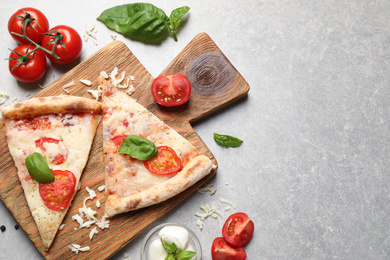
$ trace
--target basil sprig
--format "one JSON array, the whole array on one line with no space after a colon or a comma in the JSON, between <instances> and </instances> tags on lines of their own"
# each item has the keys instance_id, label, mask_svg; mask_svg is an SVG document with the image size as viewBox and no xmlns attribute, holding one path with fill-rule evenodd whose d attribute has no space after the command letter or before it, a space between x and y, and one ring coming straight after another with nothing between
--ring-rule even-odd
<instances>
[{"instance_id":1,"label":"basil sprig","mask_svg":"<svg viewBox=\"0 0 390 260\"><path fill-rule=\"evenodd\" d=\"M232 147L234 148L240 146L243 141L235 137L227 135L223 135L215 133L214 134L214 140L219 144L225 147Z\"/></svg>"},{"instance_id":2,"label":"basil sprig","mask_svg":"<svg viewBox=\"0 0 390 260\"><path fill-rule=\"evenodd\" d=\"M157 148L154 143L146 139L140 137L136 135L130 135L125 138L125 139L120 146L118 150L119 153L127 154L131 156L133 158L141 160L147 160L157 156L158 152Z\"/></svg>"},{"instance_id":3,"label":"basil sprig","mask_svg":"<svg viewBox=\"0 0 390 260\"><path fill-rule=\"evenodd\" d=\"M163 10L149 3L133 3L129 4L120 5L104 10L97 19L105 24L109 28L127 37L135 39L150 41L159 41L169 30L173 35L175 41L177 41L176 32L177 34L177 29L183 17L190 9L189 7L185 6L173 10L169 18Z\"/></svg>"},{"instance_id":4,"label":"basil sprig","mask_svg":"<svg viewBox=\"0 0 390 260\"><path fill-rule=\"evenodd\" d=\"M162 239L161 240L162 244L165 250L167 251L168 255L165 259L166 260L177 260L175 259L182 260L188 260L194 257L196 254L195 252L187 250L183 250L177 247L175 243L169 244Z\"/></svg>"},{"instance_id":5,"label":"basil sprig","mask_svg":"<svg viewBox=\"0 0 390 260\"><path fill-rule=\"evenodd\" d=\"M54 175L48 165L43 155L37 152L35 152L27 156L27 157L25 161L26 166L28 171L33 178L34 179L40 183L50 183L54 181L55 179Z\"/></svg>"}]
</instances>

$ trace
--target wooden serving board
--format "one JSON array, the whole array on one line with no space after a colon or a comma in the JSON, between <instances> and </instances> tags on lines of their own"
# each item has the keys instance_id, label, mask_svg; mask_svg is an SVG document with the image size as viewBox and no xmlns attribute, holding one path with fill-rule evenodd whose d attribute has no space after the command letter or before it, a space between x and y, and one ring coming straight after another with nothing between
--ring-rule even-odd
<instances>
[{"instance_id":1,"label":"wooden serving board","mask_svg":"<svg viewBox=\"0 0 390 260\"><path fill-rule=\"evenodd\" d=\"M135 79L134 84L136 91L131 95L142 104L193 143L200 153L205 154L217 165L215 158L191 126L190 123L246 95L249 90L249 85L227 59L207 34L203 33L197 35L169 65L161 74L180 73L187 75L193 86L191 99L184 105L174 108L161 107L154 102L149 89L154 79L123 42L117 41L109 44L35 95L36 96L50 96L64 94L63 86L73 80L77 84L69 88L70 95L82 96L92 98L87 89L97 89L97 79L101 71L111 72L117 66L120 72L125 71L127 76L133 75ZM64 220L65 228L58 232L53 244L49 251L45 252L36 226L29 209L22 189L18 181L16 169L8 149L5 134L4 119L0 119L0 198L22 228L27 234L42 255L47 259L107 259L128 243L137 235L177 205L215 174L215 170L196 184L179 195L163 203L133 212L121 214L112 218L108 229L100 230L91 241L89 237L90 228L75 229L79 224L71 218L83 204L84 200L88 195L84 188L88 187L96 191L98 198L86 201L88 206L98 211L97 216L100 220L104 214L104 205L105 199L104 192L97 191L98 186L104 185L104 168L102 154L102 125L99 125L92 147L89 160L81 178L81 188L77 194ZM81 252L77 255L67 247L73 243L83 246L90 246L91 250L86 252ZM80 79L87 79L92 81L92 86L88 87L79 82ZM97 209L95 204L97 199L101 202L101 207Z\"/></svg>"}]
</instances>

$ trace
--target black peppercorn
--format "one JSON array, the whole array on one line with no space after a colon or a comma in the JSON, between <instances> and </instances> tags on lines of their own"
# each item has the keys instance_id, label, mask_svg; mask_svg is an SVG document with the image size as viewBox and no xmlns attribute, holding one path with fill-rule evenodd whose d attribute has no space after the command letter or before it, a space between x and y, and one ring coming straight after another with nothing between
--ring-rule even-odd
<instances>
[{"instance_id":1,"label":"black peppercorn","mask_svg":"<svg viewBox=\"0 0 390 260\"><path fill-rule=\"evenodd\" d=\"M0 228L3 233L6 229L6 228L3 224Z\"/></svg>"}]
</instances>

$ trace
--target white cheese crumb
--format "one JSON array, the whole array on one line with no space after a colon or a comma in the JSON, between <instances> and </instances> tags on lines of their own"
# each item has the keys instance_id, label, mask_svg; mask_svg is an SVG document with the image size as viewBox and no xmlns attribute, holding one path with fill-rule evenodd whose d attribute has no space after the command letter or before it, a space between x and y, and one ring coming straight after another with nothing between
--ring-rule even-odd
<instances>
[{"instance_id":1,"label":"white cheese crumb","mask_svg":"<svg viewBox=\"0 0 390 260\"><path fill-rule=\"evenodd\" d=\"M128 95L132 95L135 91L134 85L132 84L131 84L126 92Z\"/></svg>"},{"instance_id":2,"label":"white cheese crumb","mask_svg":"<svg viewBox=\"0 0 390 260\"><path fill-rule=\"evenodd\" d=\"M100 74L100 76L104 78L105 79L106 79L110 76L104 71L101 71Z\"/></svg>"},{"instance_id":3,"label":"white cheese crumb","mask_svg":"<svg viewBox=\"0 0 390 260\"><path fill-rule=\"evenodd\" d=\"M90 37L92 38L95 45L98 45L96 34L97 30L95 30L95 25L94 25L88 29L86 27L86 29L83 36L85 42L89 42L88 41Z\"/></svg>"},{"instance_id":4,"label":"white cheese crumb","mask_svg":"<svg viewBox=\"0 0 390 260\"><path fill-rule=\"evenodd\" d=\"M96 203L96 207L99 208L100 208L101 205L99 200L97 200Z\"/></svg>"},{"instance_id":5,"label":"white cheese crumb","mask_svg":"<svg viewBox=\"0 0 390 260\"><path fill-rule=\"evenodd\" d=\"M46 88L45 87L38 83L38 86L42 89Z\"/></svg>"},{"instance_id":6,"label":"white cheese crumb","mask_svg":"<svg viewBox=\"0 0 390 260\"><path fill-rule=\"evenodd\" d=\"M98 101L102 93L101 87L99 85L98 88L95 90L87 90L87 92L91 94L95 99L97 101Z\"/></svg>"},{"instance_id":7,"label":"white cheese crumb","mask_svg":"<svg viewBox=\"0 0 390 260\"><path fill-rule=\"evenodd\" d=\"M4 104L7 100L8 100L9 96L8 94L4 92L0 92L0 105Z\"/></svg>"},{"instance_id":8,"label":"white cheese crumb","mask_svg":"<svg viewBox=\"0 0 390 260\"><path fill-rule=\"evenodd\" d=\"M28 98L31 94L28 92L26 92L26 98Z\"/></svg>"},{"instance_id":9,"label":"white cheese crumb","mask_svg":"<svg viewBox=\"0 0 390 260\"><path fill-rule=\"evenodd\" d=\"M103 217L102 218L100 222L99 220L96 224L100 229L104 229L109 227L109 225L110 221L106 220L106 216L107 217L105 213Z\"/></svg>"},{"instance_id":10,"label":"white cheese crumb","mask_svg":"<svg viewBox=\"0 0 390 260\"><path fill-rule=\"evenodd\" d=\"M83 225L84 220L82 218L79 214L76 214L72 216L72 220L76 220L80 226Z\"/></svg>"},{"instance_id":11,"label":"white cheese crumb","mask_svg":"<svg viewBox=\"0 0 390 260\"><path fill-rule=\"evenodd\" d=\"M95 233L96 235L98 232L97 228L95 226L90 232L89 237L91 241Z\"/></svg>"},{"instance_id":12,"label":"white cheese crumb","mask_svg":"<svg viewBox=\"0 0 390 260\"><path fill-rule=\"evenodd\" d=\"M200 228L201 230L203 227L203 221L210 216L214 218L218 218L219 215L222 219L222 216L220 212L214 205L210 204L204 204L199 207L201 208L203 212L196 212L194 215L198 217L197 224Z\"/></svg>"},{"instance_id":13,"label":"white cheese crumb","mask_svg":"<svg viewBox=\"0 0 390 260\"><path fill-rule=\"evenodd\" d=\"M117 39L117 35L113 33L110 34L110 35L113 41L115 41Z\"/></svg>"},{"instance_id":14,"label":"white cheese crumb","mask_svg":"<svg viewBox=\"0 0 390 260\"><path fill-rule=\"evenodd\" d=\"M232 207L228 206L225 208L225 211L229 211L231 208Z\"/></svg>"},{"instance_id":15,"label":"white cheese crumb","mask_svg":"<svg viewBox=\"0 0 390 260\"><path fill-rule=\"evenodd\" d=\"M59 230L63 230L63 229L65 226L65 224L61 224L63 225L60 225Z\"/></svg>"},{"instance_id":16,"label":"white cheese crumb","mask_svg":"<svg viewBox=\"0 0 390 260\"><path fill-rule=\"evenodd\" d=\"M86 200L88 199L92 199L91 200L96 197L96 195L95 191L92 190L88 187L86 187L86 191L88 192L89 196Z\"/></svg>"},{"instance_id":17,"label":"white cheese crumb","mask_svg":"<svg viewBox=\"0 0 390 260\"><path fill-rule=\"evenodd\" d=\"M90 250L90 247L89 246L83 247L79 246L81 245L75 244L71 244L73 245L68 245L68 247L71 251L76 253L77 254L80 252L78 251L84 252Z\"/></svg>"},{"instance_id":18,"label":"white cheese crumb","mask_svg":"<svg viewBox=\"0 0 390 260\"><path fill-rule=\"evenodd\" d=\"M212 184L206 184L206 185L198 189L198 192L202 194L204 194L206 192L210 192L210 195L216 194L214 193L218 190L212 186L214 185Z\"/></svg>"},{"instance_id":19,"label":"white cheese crumb","mask_svg":"<svg viewBox=\"0 0 390 260\"><path fill-rule=\"evenodd\" d=\"M70 87L75 85L74 80L72 80L72 81L64 85L63 88L64 91L69 94L71 92L67 89Z\"/></svg>"},{"instance_id":20,"label":"white cheese crumb","mask_svg":"<svg viewBox=\"0 0 390 260\"><path fill-rule=\"evenodd\" d=\"M132 76L129 76L130 80L133 81L135 80L134 76L130 75Z\"/></svg>"},{"instance_id":21,"label":"white cheese crumb","mask_svg":"<svg viewBox=\"0 0 390 260\"><path fill-rule=\"evenodd\" d=\"M93 83L89 80L84 79L80 79L79 81L84 84L88 86L91 86L92 84Z\"/></svg>"},{"instance_id":22,"label":"white cheese crumb","mask_svg":"<svg viewBox=\"0 0 390 260\"><path fill-rule=\"evenodd\" d=\"M220 202L227 204L232 207L235 208L236 208L233 204L233 203L223 198L218 199L220 200Z\"/></svg>"},{"instance_id":23,"label":"white cheese crumb","mask_svg":"<svg viewBox=\"0 0 390 260\"><path fill-rule=\"evenodd\" d=\"M99 191L101 192L105 190L105 185L100 186L98 187L98 191Z\"/></svg>"}]
</instances>

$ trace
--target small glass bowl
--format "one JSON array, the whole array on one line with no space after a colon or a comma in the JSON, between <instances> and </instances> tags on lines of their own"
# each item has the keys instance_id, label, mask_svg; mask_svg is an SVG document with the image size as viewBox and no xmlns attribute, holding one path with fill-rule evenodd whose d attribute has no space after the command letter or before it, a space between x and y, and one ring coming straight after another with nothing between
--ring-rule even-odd
<instances>
[{"instance_id":1,"label":"small glass bowl","mask_svg":"<svg viewBox=\"0 0 390 260\"><path fill-rule=\"evenodd\" d=\"M189 239L188 243L193 247L195 252L196 252L196 256L190 260L201 260L202 258L202 250L201 245L198 238L197 237L194 232L187 227L181 224L173 223L166 223L155 227L148 233L147 234L142 243L141 249L140 252L141 260L152 260L148 258L149 251L149 247L150 245L154 240L159 238L159 231L163 228L167 226L177 226L185 228L188 231L189 235Z\"/></svg>"}]
</instances>

